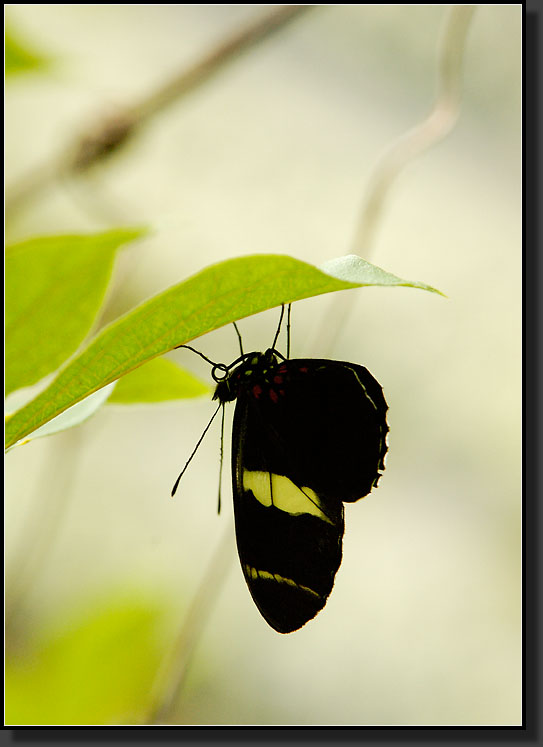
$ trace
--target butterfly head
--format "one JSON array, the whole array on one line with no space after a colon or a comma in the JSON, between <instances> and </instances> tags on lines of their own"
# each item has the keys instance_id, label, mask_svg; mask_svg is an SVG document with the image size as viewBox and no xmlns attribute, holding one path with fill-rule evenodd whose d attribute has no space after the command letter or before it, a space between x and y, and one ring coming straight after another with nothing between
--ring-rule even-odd
<instances>
[{"instance_id":1,"label":"butterfly head","mask_svg":"<svg viewBox=\"0 0 543 747\"><path fill-rule=\"evenodd\" d=\"M271 348L264 352L254 352L245 354L229 366L219 364L212 369L212 377L217 383L213 398L223 404L235 400L238 396L241 389L255 382L266 380L268 373L281 361L281 357L275 350Z\"/></svg>"}]
</instances>

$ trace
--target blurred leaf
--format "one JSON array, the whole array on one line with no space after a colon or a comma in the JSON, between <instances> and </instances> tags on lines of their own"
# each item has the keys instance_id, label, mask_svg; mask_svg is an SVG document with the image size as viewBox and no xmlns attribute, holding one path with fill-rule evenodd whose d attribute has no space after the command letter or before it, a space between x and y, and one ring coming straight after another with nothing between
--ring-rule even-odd
<instances>
[{"instance_id":1,"label":"blurred leaf","mask_svg":"<svg viewBox=\"0 0 543 747\"><path fill-rule=\"evenodd\" d=\"M118 380L98 390L66 410L34 431L21 444L42 437L54 434L80 424L93 415L106 401L115 404L153 403L198 397L210 393L210 388L199 379L173 362L163 358L158 358L152 360ZM5 403L16 402L19 394L23 394L26 390L18 390L11 395Z\"/></svg>"},{"instance_id":2,"label":"blurred leaf","mask_svg":"<svg viewBox=\"0 0 543 747\"><path fill-rule=\"evenodd\" d=\"M209 393L209 387L193 375L180 367L172 361L162 358L156 358L139 367L118 380L115 389L107 402L116 404L149 403L196 397Z\"/></svg>"},{"instance_id":3,"label":"blurred leaf","mask_svg":"<svg viewBox=\"0 0 543 747\"><path fill-rule=\"evenodd\" d=\"M80 424L95 414L108 399L111 393L115 388L117 384L113 383L95 392L66 410L37 429L26 439L22 443L26 443L37 438L52 435Z\"/></svg>"},{"instance_id":4,"label":"blurred leaf","mask_svg":"<svg viewBox=\"0 0 543 747\"><path fill-rule=\"evenodd\" d=\"M356 283L338 279L309 264L285 255L254 255L228 260L211 266L149 300L103 329L97 337L63 369L49 386L30 403L10 417L6 425L6 447L10 446L86 396L155 357L210 331L242 318L279 305L329 292L369 285L408 285L434 291L429 286L402 280L381 270L376 275L374 266L367 263L365 272L358 268Z\"/></svg>"},{"instance_id":5,"label":"blurred leaf","mask_svg":"<svg viewBox=\"0 0 543 747\"><path fill-rule=\"evenodd\" d=\"M5 31L5 75L8 77L17 74L42 70L48 67L50 63L50 59L44 56L32 48L27 42L22 40L20 34L16 33L11 24L6 24Z\"/></svg>"},{"instance_id":6,"label":"blurred leaf","mask_svg":"<svg viewBox=\"0 0 543 747\"><path fill-rule=\"evenodd\" d=\"M146 708L150 691L161 657L162 646L160 631L165 611L156 604L136 597L128 598L100 603L84 614L79 614L70 625L64 617L29 650L7 658L5 677L5 723L11 725L110 725L137 722L138 717Z\"/></svg>"},{"instance_id":7,"label":"blurred leaf","mask_svg":"<svg viewBox=\"0 0 543 747\"><path fill-rule=\"evenodd\" d=\"M50 236L31 239L7 247L5 264L6 284L6 393L32 384L60 366L77 348L89 331L102 303L112 271L115 253L120 246L139 237L145 232L141 229L116 229L105 233L70 236Z\"/></svg>"}]
</instances>

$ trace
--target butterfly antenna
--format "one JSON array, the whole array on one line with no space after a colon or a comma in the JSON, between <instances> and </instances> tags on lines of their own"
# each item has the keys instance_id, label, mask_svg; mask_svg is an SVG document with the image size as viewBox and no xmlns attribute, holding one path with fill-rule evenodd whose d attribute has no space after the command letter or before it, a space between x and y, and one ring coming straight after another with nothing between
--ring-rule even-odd
<instances>
[{"instance_id":1,"label":"butterfly antenna","mask_svg":"<svg viewBox=\"0 0 543 747\"><path fill-rule=\"evenodd\" d=\"M245 355L244 354L243 348L241 335L237 326L235 322L233 322L233 325L237 334L240 348L241 356Z\"/></svg>"},{"instance_id":2,"label":"butterfly antenna","mask_svg":"<svg viewBox=\"0 0 543 747\"><path fill-rule=\"evenodd\" d=\"M291 319L291 310L292 304L289 303L287 311L287 338L286 355L287 359L290 358L290 341Z\"/></svg>"},{"instance_id":3,"label":"butterfly antenna","mask_svg":"<svg viewBox=\"0 0 543 747\"><path fill-rule=\"evenodd\" d=\"M221 491L222 477L223 455L224 427L225 413L225 407L223 403L222 408L221 428L220 449L220 464L219 475L218 498L218 514L220 514L221 506Z\"/></svg>"},{"instance_id":4,"label":"butterfly antenna","mask_svg":"<svg viewBox=\"0 0 543 747\"><path fill-rule=\"evenodd\" d=\"M185 348L190 350L198 355L205 360L214 367L220 366L217 364L205 355L199 351L188 345L183 344L183 345L176 346L174 349Z\"/></svg>"},{"instance_id":5,"label":"butterfly antenna","mask_svg":"<svg viewBox=\"0 0 543 747\"><path fill-rule=\"evenodd\" d=\"M177 489L179 483L183 475L188 467L201 443L211 425L219 410L219 408L222 406L220 402L219 404L197 443L193 451L180 474L177 479L172 490L171 495L173 497Z\"/></svg>"},{"instance_id":6,"label":"butterfly antenna","mask_svg":"<svg viewBox=\"0 0 543 747\"><path fill-rule=\"evenodd\" d=\"M276 343L279 335L283 318L284 314L284 304L282 304L281 307L281 312L278 326L275 335L272 346L271 346L274 351L275 349Z\"/></svg>"}]
</instances>

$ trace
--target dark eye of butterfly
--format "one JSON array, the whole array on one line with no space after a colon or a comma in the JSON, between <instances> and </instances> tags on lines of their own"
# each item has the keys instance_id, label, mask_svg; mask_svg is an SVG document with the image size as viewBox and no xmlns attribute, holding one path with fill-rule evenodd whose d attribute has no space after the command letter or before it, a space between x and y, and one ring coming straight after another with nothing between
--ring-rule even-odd
<instances>
[{"instance_id":1,"label":"dark eye of butterfly","mask_svg":"<svg viewBox=\"0 0 543 747\"><path fill-rule=\"evenodd\" d=\"M217 383L214 398L222 404L236 400L232 444L232 477L237 547L243 573L251 594L262 615L275 630L285 634L300 628L323 608L332 589L335 576L341 562L345 502L355 502L369 493L378 483L387 449L386 403L380 385L363 366L347 362L313 359L283 359L274 349L242 355L243 360L231 370L223 366L225 377Z\"/></svg>"}]
</instances>

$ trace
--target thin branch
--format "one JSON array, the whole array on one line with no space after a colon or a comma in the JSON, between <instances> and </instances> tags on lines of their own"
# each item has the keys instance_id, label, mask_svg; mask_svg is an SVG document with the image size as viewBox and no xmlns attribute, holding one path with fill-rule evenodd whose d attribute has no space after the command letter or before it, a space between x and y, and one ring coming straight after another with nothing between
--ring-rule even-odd
<instances>
[{"instance_id":1,"label":"thin branch","mask_svg":"<svg viewBox=\"0 0 543 747\"><path fill-rule=\"evenodd\" d=\"M438 85L434 106L424 120L393 142L377 164L371 178L350 252L368 259L374 247L375 233L382 218L386 199L395 181L408 163L449 134L456 123L460 113L462 85L462 68L466 39L476 6L464 6L456 5L451 7L445 19L438 49ZM318 346L320 351L330 351L338 338L338 332L344 325L352 308L354 297L352 293L340 293L333 298L318 333Z\"/></svg>"},{"instance_id":2,"label":"thin branch","mask_svg":"<svg viewBox=\"0 0 543 747\"><path fill-rule=\"evenodd\" d=\"M166 724L174 717L194 652L226 577L231 565L232 532L230 527L225 532L216 549L201 581L172 649L165 658L161 670L157 676L151 697L151 706L143 724L150 725Z\"/></svg>"},{"instance_id":3,"label":"thin branch","mask_svg":"<svg viewBox=\"0 0 543 747\"><path fill-rule=\"evenodd\" d=\"M43 468L41 477L38 481L40 493L39 498L33 502L9 564L5 579L5 609L6 643L8 645L17 640L22 623L22 612L33 589L37 586L52 553L58 537L61 532L74 492L73 487L77 472L78 460L82 452L83 432L79 427L57 435L56 439L51 441L52 450ZM43 485L53 486L47 501L42 500L41 490Z\"/></svg>"},{"instance_id":4,"label":"thin branch","mask_svg":"<svg viewBox=\"0 0 543 747\"><path fill-rule=\"evenodd\" d=\"M376 167L370 183L358 228L353 243L353 253L357 253L366 258L373 243L376 228L381 218L386 198L394 182L408 163L448 135L455 125L460 113L462 82L462 67L466 38L476 6L464 6L456 5L451 8L445 21L440 46L438 68L438 90L433 108L424 120L393 142Z\"/></svg>"},{"instance_id":5,"label":"thin branch","mask_svg":"<svg viewBox=\"0 0 543 747\"><path fill-rule=\"evenodd\" d=\"M171 104L205 83L244 53L314 6L310 5L284 5L273 10L223 41L188 69L183 71L136 104L102 120L97 126L92 127L52 161L33 170L9 189L6 204L6 212L14 211L41 192L44 188L63 176L84 172L92 166L116 152L145 124L155 115Z\"/></svg>"},{"instance_id":6,"label":"thin branch","mask_svg":"<svg viewBox=\"0 0 543 747\"><path fill-rule=\"evenodd\" d=\"M138 108L138 113L141 118L148 118L204 82L223 68L225 64L233 61L242 53L247 51L253 46L280 29L288 23L315 6L309 5L285 5L275 9L270 13L227 39L191 68L176 77L141 103Z\"/></svg>"}]
</instances>

